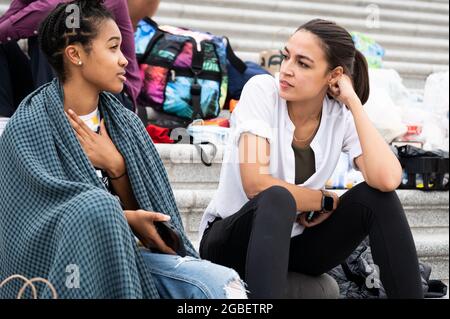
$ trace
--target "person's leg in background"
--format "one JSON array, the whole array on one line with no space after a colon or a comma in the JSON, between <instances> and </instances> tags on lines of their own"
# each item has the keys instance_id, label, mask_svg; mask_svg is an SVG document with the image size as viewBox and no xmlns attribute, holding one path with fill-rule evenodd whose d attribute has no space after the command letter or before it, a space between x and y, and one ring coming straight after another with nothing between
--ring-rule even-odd
<instances>
[{"instance_id":1,"label":"person's leg in background","mask_svg":"<svg viewBox=\"0 0 450 319\"><path fill-rule=\"evenodd\" d=\"M208 261L190 257L182 257L175 255L152 253L149 249L142 248L141 253L155 282L156 286L161 298L168 299L247 299L244 283L240 279L238 274L232 269L212 263Z\"/></svg>"},{"instance_id":2,"label":"person's leg in background","mask_svg":"<svg viewBox=\"0 0 450 319\"><path fill-rule=\"evenodd\" d=\"M7 57L4 49L4 45L0 43L0 117L11 117L15 110L14 103L14 99L12 90L12 86L9 69L9 65Z\"/></svg>"},{"instance_id":3,"label":"person's leg in background","mask_svg":"<svg viewBox=\"0 0 450 319\"><path fill-rule=\"evenodd\" d=\"M364 182L347 191L342 197L339 207L327 220L316 226L307 229L300 235L291 239L289 270L311 275L320 275L329 271L344 261L368 234L374 262L380 268L380 278L389 298L423 298L423 293L417 255L413 237L400 201L395 192L384 193L369 186Z\"/></svg>"},{"instance_id":4,"label":"person's leg in background","mask_svg":"<svg viewBox=\"0 0 450 319\"><path fill-rule=\"evenodd\" d=\"M28 52L30 57L33 80L35 88L37 88L53 80L55 74L53 70L47 60L44 54L41 50L39 46L38 37L30 37L28 40Z\"/></svg>"},{"instance_id":5,"label":"person's leg in background","mask_svg":"<svg viewBox=\"0 0 450 319\"><path fill-rule=\"evenodd\" d=\"M222 220L215 221L205 233L200 244L200 251L201 257L236 270L246 283L250 299L267 298L271 299L284 298L286 293L289 256L289 246L292 227L296 216L296 205L295 200L289 191L282 187L274 186L262 192L253 198L236 213Z\"/></svg>"},{"instance_id":6,"label":"person's leg in background","mask_svg":"<svg viewBox=\"0 0 450 319\"><path fill-rule=\"evenodd\" d=\"M7 117L11 117L21 102L33 89L33 84L31 76L31 71L29 59L22 51L16 42L9 42L11 43L0 44L0 116Z\"/></svg>"},{"instance_id":7,"label":"person's leg in background","mask_svg":"<svg viewBox=\"0 0 450 319\"><path fill-rule=\"evenodd\" d=\"M140 20L147 16L151 18L156 12L160 4L160 0L128 0L128 8L130 17L132 24L135 29L137 25Z\"/></svg>"}]
</instances>

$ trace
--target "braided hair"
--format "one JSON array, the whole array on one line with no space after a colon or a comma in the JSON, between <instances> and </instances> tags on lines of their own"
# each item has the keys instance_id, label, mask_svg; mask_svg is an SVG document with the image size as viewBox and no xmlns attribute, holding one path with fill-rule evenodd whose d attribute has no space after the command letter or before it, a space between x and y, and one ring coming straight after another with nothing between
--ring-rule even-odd
<instances>
[{"instance_id":1,"label":"braided hair","mask_svg":"<svg viewBox=\"0 0 450 319\"><path fill-rule=\"evenodd\" d=\"M68 46L75 43L80 43L89 55L91 48L92 40L96 38L98 34L100 24L105 20L114 18L113 14L106 9L103 4L103 0L76 0L70 2L60 3L46 18L40 25L38 35L41 49L46 56L48 61L55 71L63 83L67 78L67 74L64 68L64 49ZM74 19L78 20L74 12L79 14L79 21L74 21ZM71 9L77 6L77 12Z\"/></svg>"}]
</instances>

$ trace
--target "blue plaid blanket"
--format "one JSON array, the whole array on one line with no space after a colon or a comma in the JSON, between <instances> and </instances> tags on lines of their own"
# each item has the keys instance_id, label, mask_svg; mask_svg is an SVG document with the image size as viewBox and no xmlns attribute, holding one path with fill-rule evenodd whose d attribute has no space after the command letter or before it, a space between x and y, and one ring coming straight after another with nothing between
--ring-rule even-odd
<instances>
[{"instance_id":1,"label":"blue plaid blanket","mask_svg":"<svg viewBox=\"0 0 450 319\"><path fill-rule=\"evenodd\" d=\"M63 110L63 91L60 82L56 79L29 95L21 104L0 138L0 281L13 274L19 274L29 278L41 277L49 280L55 287L60 298L159 298L151 275L148 271L117 199L107 191L84 152ZM141 209L160 212L170 215L171 221L182 235L189 255L199 257L186 236L164 166L142 123L136 115L125 108L110 93L101 93L99 108L111 138L125 159L130 180L135 197ZM15 298L21 286L22 282L10 282L0 289L0 298ZM51 298L51 291L41 286L39 298Z\"/></svg>"}]
</instances>

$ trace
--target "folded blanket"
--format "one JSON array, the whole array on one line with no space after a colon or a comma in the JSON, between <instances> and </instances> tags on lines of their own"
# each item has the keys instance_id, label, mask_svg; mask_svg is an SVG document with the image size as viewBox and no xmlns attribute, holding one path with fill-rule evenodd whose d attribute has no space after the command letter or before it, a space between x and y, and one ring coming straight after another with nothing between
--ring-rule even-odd
<instances>
[{"instance_id":1,"label":"folded blanket","mask_svg":"<svg viewBox=\"0 0 450 319\"><path fill-rule=\"evenodd\" d=\"M139 252L133 235L117 199L108 192L97 176L94 168L82 148L63 110L63 91L60 82L56 79L29 95L21 104L0 138L0 281L14 274L19 274L29 278L40 277L48 279L55 287L60 298L159 298L152 278ZM170 215L172 224L181 232L189 256L199 257L186 236L164 166L143 124L135 114L125 108L110 93L101 93L99 108L110 136L114 143L125 159L129 177L135 197L141 209L160 212ZM10 282L0 290L0 298L14 298L23 283ZM51 291L42 287L39 298L51 298Z\"/></svg>"}]
</instances>

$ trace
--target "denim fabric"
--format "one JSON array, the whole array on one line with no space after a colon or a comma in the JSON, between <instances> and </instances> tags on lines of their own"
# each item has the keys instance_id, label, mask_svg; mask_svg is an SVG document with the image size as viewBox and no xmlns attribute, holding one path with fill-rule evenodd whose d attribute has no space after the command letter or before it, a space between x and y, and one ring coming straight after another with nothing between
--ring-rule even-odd
<instances>
[{"instance_id":1,"label":"denim fabric","mask_svg":"<svg viewBox=\"0 0 450 319\"><path fill-rule=\"evenodd\" d=\"M154 253L147 249L141 248L141 252L145 262L149 268L159 294L161 298L174 299L226 299L230 297L225 287L234 281L241 283L239 276L235 271L229 268L212 263L208 261L188 256L184 257L173 255Z\"/></svg>"}]
</instances>

